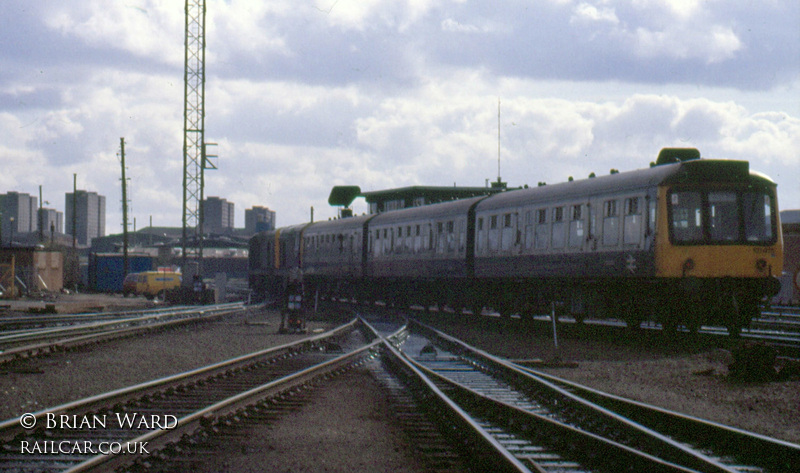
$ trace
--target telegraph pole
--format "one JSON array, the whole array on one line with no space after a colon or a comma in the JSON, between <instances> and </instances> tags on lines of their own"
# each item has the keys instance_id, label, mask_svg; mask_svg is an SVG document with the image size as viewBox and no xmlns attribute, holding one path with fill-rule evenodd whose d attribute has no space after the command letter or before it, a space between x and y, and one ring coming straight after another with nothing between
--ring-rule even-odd
<instances>
[{"instance_id":1,"label":"telegraph pole","mask_svg":"<svg viewBox=\"0 0 800 473\"><path fill-rule=\"evenodd\" d=\"M77 175L75 172L73 175L73 187L72 210L72 245L74 251L77 245Z\"/></svg>"},{"instance_id":2,"label":"telegraph pole","mask_svg":"<svg viewBox=\"0 0 800 473\"><path fill-rule=\"evenodd\" d=\"M127 187L125 158L125 142L124 137L120 137L120 144L121 177L122 195L123 230L123 277L127 276L129 269L128 246L129 242L128 237L128 208Z\"/></svg>"},{"instance_id":3,"label":"telegraph pole","mask_svg":"<svg viewBox=\"0 0 800 473\"><path fill-rule=\"evenodd\" d=\"M44 232L43 225L44 227L43 216L43 200L42 187L43 186L39 185L39 207L37 217L37 222L39 241L40 243L44 241L43 230Z\"/></svg>"}]
</instances>

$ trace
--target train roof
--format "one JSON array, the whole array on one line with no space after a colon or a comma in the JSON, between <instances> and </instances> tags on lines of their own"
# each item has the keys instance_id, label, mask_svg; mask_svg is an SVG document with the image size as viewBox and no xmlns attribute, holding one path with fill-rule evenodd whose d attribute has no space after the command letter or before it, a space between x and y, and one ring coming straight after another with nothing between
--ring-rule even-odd
<instances>
[{"instance_id":1,"label":"train roof","mask_svg":"<svg viewBox=\"0 0 800 473\"><path fill-rule=\"evenodd\" d=\"M402 223L418 220L435 219L442 216L451 217L458 214L466 214L469 208L476 203L488 197L484 196L480 196L471 198L441 203L408 208L390 211L375 215L369 225L376 225Z\"/></svg>"},{"instance_id":2,"label":"train roof","mask_svg":"<svg viewBox=\"0 0 800 473\"><path fill-rule=\"evenodd\" d=\"M489 197L478 206L482 210L504 207L519 200L534 200L538 201L561 200L568 198L579 198L596 195L620 193L653 187L664 184L669 185L673 184L717 182L758 182L774 185L774 182L762 174L750 171L749 162L719 159L697 159L693 160L659 165L647 168L561 183L511 191Z\"/></svg>"},{"instance_id":3,"label":"train roof","mask_svg":"<svg viewBox=\"0 0 800 473\"><path fill-rule=\"evenodd\" d=\"M362 215L325 221L315 222L305 230L305 235L319 233L334 232L363 227L364 223L370 219L373 215Z\"/></svg>"}]
</instances>

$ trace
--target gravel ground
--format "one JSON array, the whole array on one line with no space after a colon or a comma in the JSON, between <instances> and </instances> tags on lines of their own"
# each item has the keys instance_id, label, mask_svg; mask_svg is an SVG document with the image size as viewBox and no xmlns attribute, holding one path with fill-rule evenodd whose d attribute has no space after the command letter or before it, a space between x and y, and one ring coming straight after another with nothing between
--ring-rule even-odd
<instances>
[{"instance_id":1,"label":"gravel ground","mask_svg":"<svg viewBox=\"0 0 800 473\"><path fill-rule=\"evenodd\" d=\"M730 379L726 370L731 356L723 350L675 348L645 341L624 341L588 342L565 336L559 339L559 351L554 351L552 337L547 330L523 330L493 321L477 324L451 318L435 318L435 324L444 331L495 354L512 359L559 359L576 363L542 370L604 391L800 444L800 382L741 383ZM161 333L108 342L101 345L19 362L11 366L0 366L0 418L5 419L65 402L182 371L297 339L302 335L278 335L279 316L273 311L228 318L222 321L180 328ZM385 401L373 379L361 374L355 381L337 382L322 389L305 408L266 428L253 428L223 455L216 456L205 471L248 471L254 466L274 465L274 471L425 471L416 464L412 452L386 411ZM325 329L333 324L310 321L310 329ZM385 445L395 445L389 456L381 454Z\"/></svg>"},{"instance_id":2,"label":"gravel ground","mask_svg":"<svg viewBox=\"0 0 800 473\"><path fill-rule=\"evenodd\" d=\"M392 419L393 414L385 396L376 381L365 368L336 378L313 392L309 401L302 409L287 414L268 428L257 425L248 426L233 437L226 437L213 442L226 453L211 456L191 465L191 470L200 473L235 472L239 473L254 472L340 472L344 473L380 471L399 473L424 472L426 467L419 460L400 429ZM313 426L313 428L298 428L298 426Z\"/></svg>"},{"instance_id":3,"label":"gravel ground","mask_svg":"<svg viewBox=\"0 0 800 473\"><path fill-rule=\"evenodd\" d=\"M15 362L9 366L0 366L0 418L6 419L96 394L185 371L263 349L297 340L305 335L278 334L280 319L277 313L254 313L247 315L229 317L221 321L182 326L167 331L106 342L102 344ZM103 296L100 300L110 305L124 301L129 309L135 305L137 299ZM309 322L309 332L326 329L334 324L318 322ZM146 299L140 299L140 303L147 303Z\"/></svg>"}]
</instances>

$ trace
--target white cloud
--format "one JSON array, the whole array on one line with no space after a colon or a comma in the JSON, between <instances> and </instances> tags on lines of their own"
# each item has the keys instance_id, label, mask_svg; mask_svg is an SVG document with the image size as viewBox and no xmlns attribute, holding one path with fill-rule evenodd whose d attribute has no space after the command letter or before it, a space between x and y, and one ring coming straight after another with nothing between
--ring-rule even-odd
<instances>
[{"instance_id":1,"label":"white cloud","mask_svg":"<svg viewBox=\"0 0 800 473\"><path fill-rule=\"evenodd\" d=\"M141 57L158 60L174 65L183 65L183 50L179 47L170 48L164 46L175 43L175 38L181 38L184 27L184 8L176 8L174 2L165 1L143 0L135 2L108 2L101 0L89 0L79 4L55 3L44 11L44 23L66 36L78 37L93 47L122 49Z\"/></svg>"},{"instance_id":2,"label":"white cloud","mask_svg":"<svg viewBox=\"0 0 800 473\"><path fill-rule=\"evenodd\" d=\"M326 20L330 25L346 29L352 29L360 31L384 25L398 31L404 31L426 14L432 7L432 0L316 0L316 8L319 13L325 16Z\"/></svg>"},{"instance_id":3,"label":"white cloud","mask_svg":"<svg viewBox=\"0 0 800 473\"><path fill-rule=\"evenodd\" d=\"M633 0L632 4L641 10L656 11L669 12L674 19L685 20L697 14L704 10L703 6L718 3L713 0Z\"/></svg>"},{"instance_id":4,"label":"white cloud","mask_svg":"<svg viewBox=\"0 0 800 473\"><path fill-rule=\"evenodd\" d=\"M556 182L614 168L624 170L647 166L664 146L697 146L705 156L751 160L751 166L776 178L784 207L799 207L800 111L797 107L800 7L780 1L752 6L722 2L571 0L485 4L466 2L321 0L304 5L288 0L265 2L211 0L209 4L206 141L217 142L218 170L207 172L206 195L218 195L234 202L240 227L244 208L262 204L276 210L281 225L307 220L312 205L319 220L334 215L326 200L333 184L352 184L368 191L407 185L480 185L497 177L497 99L502 100L501 175L511 185ZM108 231L119 229L119 137L126 137L132 208L141 228L152 214L156 225L180 225L182 162L183 55L183 5L168 1L49 3L9 0L14 16L0 18L0 39L15 46L0 52L3 68L0 72L0 194L9 190L32 193L43 184L46 198L60 207L76 172L80 187L106 194Z\"/></svg>"},{"instance_id":5,"label":"white cloud","mask_svg":"<svg viewBox=\"0 0 800 473\"><path fill-rule=\"evenodd\" d=\"M463 24L451 18L447 18L441 22L442 30L447 32L470 33L479 33L484 30L474 25L468 24Z\"/></svg>"},{"instance_id":6,"label":"white cloud","mask_svg":"<svg viewBox=\"0 0 800 473\"><path fill-rule=\"evenodd\" d=\"M742 47L742 43L730 27L715 25L698 30L695 25L678 25L665 30L655 31L639 27L632 35L634 50L637 55L646 58L654 58L663 57L681 59L700 59L709 64L716 63L733 58Z\"/></svg>"},{"instance_id":7,"label":"white cloud","mask_svg":"<svg viewBox=\"0 0 800 473\"><path fill-rule=\"evenodd\" d=\"M570 21L575 22L589 21L590 22L606 22L612 24L618 24L619 20L615 12L614 8L604 7L597 8L597 6L586 3L580 3L573 9L573 16Z\"/></svg>"}]
</instances>

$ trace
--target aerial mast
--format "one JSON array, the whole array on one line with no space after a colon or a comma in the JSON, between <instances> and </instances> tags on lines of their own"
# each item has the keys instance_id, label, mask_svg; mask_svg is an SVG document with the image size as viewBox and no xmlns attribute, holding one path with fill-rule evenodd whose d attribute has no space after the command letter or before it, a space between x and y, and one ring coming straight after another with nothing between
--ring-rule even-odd
<instances>
[{"instance_id":1,"label":"aerial mast","mask_svg":"<svg viewBox=\"0 0 800 473\"><path fill-rule=\"evenodd\" d=\"M501 171L500 173L501 160L501 103L499 97L498 99L498 157L498 161L497 165L498 169L498 181L497 179L498 185L501 181Z\"/></svg>"},{"instance_id":2,"label":"aerial mast","mask_svg":"<svg viewBox=\"0 0 800 473\"><path fill-rule=\"evenodd\" d=\"M204 125L205 111L204 102L205 80L205 20L206 8L204 0L185 0L185 55L184 88L183 190L182 249L182 266L186 269L187 255L190 253L198 257L198 265L202 255L202 246L199 242L202 238L202 198L204 179L203 173L205 162ZM199 244L190 248L188 242L190 238Z\"/></svg>"}]
</instances>

